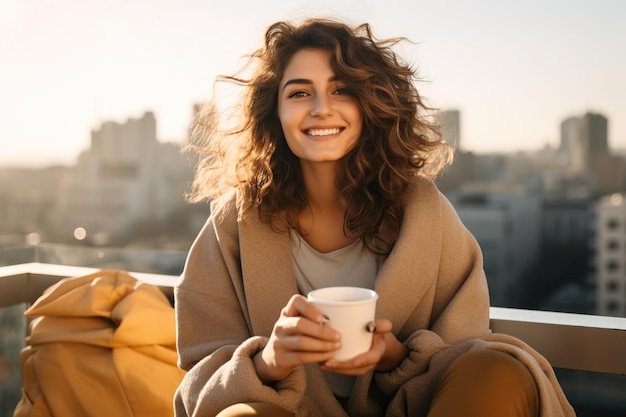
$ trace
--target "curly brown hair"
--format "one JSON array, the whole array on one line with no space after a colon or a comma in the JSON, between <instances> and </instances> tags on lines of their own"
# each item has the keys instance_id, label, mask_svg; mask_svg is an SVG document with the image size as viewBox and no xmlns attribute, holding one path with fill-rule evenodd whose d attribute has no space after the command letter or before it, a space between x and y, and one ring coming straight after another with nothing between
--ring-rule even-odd
<instances>
[{"instance_id":1,"label":"curly brown hair","mask_svg":"<svg viewBox=\"0 0 626 417\"><path fill-rule=\"evenodd\" d=\"M257 208L263 220L277 227L279 218L286 219L287 225L298 229L297 215L307 204L298 158L288 148L277 112L279 84L286 67L295 53L306 48L322 49L329 52L333 71L357 101L363 116L362 136L355 145L338 163L338 188L345 207L344 232L346 236L362 238L366 247L378 254L388 254L395 242L401 225L405 191L418 175L432 179L452 158L451 148L442 140L433 112L413 84L418 80L416 71L398 57L392 48L405 38L375 39L368 23L353 28L334 20L312 19L297 25L286 22L275 23L266 30L264 47L253 53L249 59L259 65L250 77L227 76L217 79L232 81L246 87L241 125L221 136L215 124L204 125L203 141L195 147L202 155L196 171L191 198L193 202L215 197L234 187L239 190L238 204L240 215L250 208ZM215 110L210 108L214 113L205 119L214 121L218 118ZM385 241L383 235L392 237Z\"/></svg>"}]
</instances>

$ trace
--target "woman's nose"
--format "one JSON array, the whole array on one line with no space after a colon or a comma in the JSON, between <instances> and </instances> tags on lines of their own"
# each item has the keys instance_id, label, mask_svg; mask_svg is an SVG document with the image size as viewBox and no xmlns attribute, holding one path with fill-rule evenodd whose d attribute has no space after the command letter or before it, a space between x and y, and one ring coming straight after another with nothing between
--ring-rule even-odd
<instances>
[{"instance_id":1,"label":"woman's nose","mask_svg":"<svg viewBox=\"0 0 626 417\"><path fill-rule=\"evenodd\" d=\"M318 95L314 99L310 113L312 117L324 117L332 114L332 104L330 98L324 95Z\"/></svg>"}]
</instances>

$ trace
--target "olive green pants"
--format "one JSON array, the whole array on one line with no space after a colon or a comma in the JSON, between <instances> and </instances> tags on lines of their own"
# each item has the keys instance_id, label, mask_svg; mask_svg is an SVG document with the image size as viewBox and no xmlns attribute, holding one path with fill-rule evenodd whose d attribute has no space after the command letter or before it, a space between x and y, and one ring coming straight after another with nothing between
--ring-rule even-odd
<instances>
[{"instance_id":1,"label":"olive green pants","mask_svg":"<svg viewBox=\"0 0 626 417\"><path fill-rule=\"evenodd\" d=\"M427 417L449 417L453 416L476 417L536 417L538 413L539 401L537 387L531 374L523 364L508 354L491 350L477 350L466 353L453 362L443 376L439 384ZM293 414L275 405L262 403L244 403L231 406L221 412L217 417L293 417Z\"/></svg>"}]
</instances>

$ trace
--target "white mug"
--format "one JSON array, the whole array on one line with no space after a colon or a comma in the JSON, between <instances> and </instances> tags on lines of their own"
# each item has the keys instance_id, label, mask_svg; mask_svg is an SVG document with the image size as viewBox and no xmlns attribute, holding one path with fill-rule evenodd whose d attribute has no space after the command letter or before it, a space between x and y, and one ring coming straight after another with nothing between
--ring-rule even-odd
<instances>
[{"instance_id":1,"label":"white mug","mask_svg":"<svg viewBox=\"0 0 626 417\"><path fill-rule=\"evenodd\" d=\"M345 361L370 350L373 337L373 331L372 324L375 319L375 312L378 295L375 291L365 288L345 287L327 287L311 291L306 298L316 305L324 315L327 321L325 324L337 330L341 335L342 347L333 353L333 359L340 361Z\"/></svg>"}]
</instances>

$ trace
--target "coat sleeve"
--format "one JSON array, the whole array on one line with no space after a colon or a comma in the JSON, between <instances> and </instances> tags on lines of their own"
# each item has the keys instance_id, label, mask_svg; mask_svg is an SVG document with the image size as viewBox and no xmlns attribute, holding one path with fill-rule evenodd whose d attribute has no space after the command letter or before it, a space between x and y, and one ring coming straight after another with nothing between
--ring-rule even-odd
<instances>
[{"instance_id":1,"label":"coat sleeve","mask_svg":"<svg viewBox=\"0 0 626 417\"><path fill-rule=\"evenodd\" d=\"M406 215L418 218L409 232L413 238L408 244L417 248L429 246L428 262L435 262L433 276L429 278L421 276L423 270L418 268L413 272L418 280L428 279L433 280L407 320L400 339L409 350L409 355L397 368L388 373L376 373L375 382L389 397L393 397L401 386L418 375L429 374L428 379L437 377L440 368L431 366L431 360L434 355L464 340L484 335L489 332L489 300L487 284L482 262L482 254L478 243L462 223L449 201L433 187L421 187L419 194L421 201L408 208ZM429 320L425 324L423 316L428 316Z\"/></svg>"},{"instance_id":2,"label":"coat sleeve","mask_svg":"<svg viewBox=\"0 0 626 417\"><path fill-rule=\"evenodd\" d=\"M177 390L174 401L175 416L214 416L226 407L239 402L254 401L271 402L293 412L304 394L305 378L303 369L297 369L285 379L270 386L264 385L258 377L252 359L266 344L268 338L252 335L241 277L236 211L233 200L213 204L210 217L191 248L184 270L174 289L177 330L177 345L180 367L188 372Z\"/></svg>"}]
</instances>

